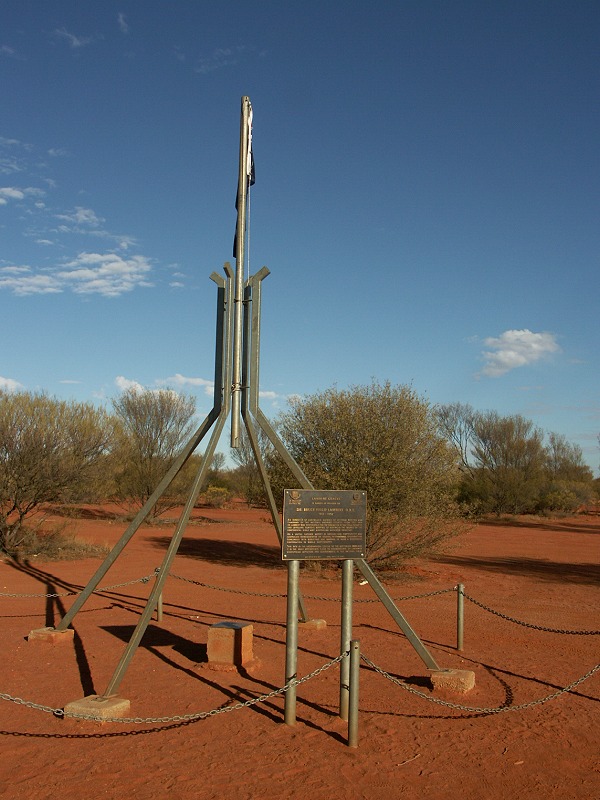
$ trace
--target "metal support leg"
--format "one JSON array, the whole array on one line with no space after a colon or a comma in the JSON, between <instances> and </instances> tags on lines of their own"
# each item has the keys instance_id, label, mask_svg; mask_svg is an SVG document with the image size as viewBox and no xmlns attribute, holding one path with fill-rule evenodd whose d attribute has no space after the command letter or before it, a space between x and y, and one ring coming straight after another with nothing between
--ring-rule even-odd
<instances>
[{"instance_id":1,"label":"metal support leg","mask_svg":"<svg viewBox=\"0 0 600 800\"><path fill-rule=\"evenodd\" d=\"M340 653L347 652L350 648L350 643L352 636L352 609L353 587L353 575L354 561L345 559L342 566L342 594L341 627ZM339 715L341 719L348 720L350 673L350 663L348 657L340 662L340 686Z\"/></svg>"},{"instance_id":2,"label":"metal support leg","mask_svg":"<svg viewBox=\"0 0 600 800\"><path fill-rule=\"evenodd\" d=\"M360 644L358 640L352 640L350 644L350 698L348 721L348 747L358 747L358 724L359 702L359 686L360 664Z\"/></svg>"},{"instance_id":3,"label":"metal support leg","mask_svg":"<svg viewBox=\"0 0 600 800\"><path fill-rule=\"evenodd\" d=\"M428 669L439 670L439 666L399 610L366 561L360 559L355 562L357 566L387 610L403 632Z\"/></svg>"},{"instance_id":4,"label":"metal support leg","mask_svg":"<svg viewBox=\"0 0 600 800\"><path fill-rule=\"evenodd\" d=\"M464 635L464 586L462 583L457 585L457 651L463 651Z\"/></svg>"},{"instance_id":5,"label":"metal support leg","mask_svg":"<svg viewBox=\"0 0 600 800\"><path fill-rule=\"evenodd\" d=\"M299 560L288 561L287 617L286 640L286 655L285 684L297 680L298 616L297 618L298 596ZM285 692L285 705L284 720L287 725L293 726L296 722L296 684L291 684Z\"/></svg>"}]
</instances>

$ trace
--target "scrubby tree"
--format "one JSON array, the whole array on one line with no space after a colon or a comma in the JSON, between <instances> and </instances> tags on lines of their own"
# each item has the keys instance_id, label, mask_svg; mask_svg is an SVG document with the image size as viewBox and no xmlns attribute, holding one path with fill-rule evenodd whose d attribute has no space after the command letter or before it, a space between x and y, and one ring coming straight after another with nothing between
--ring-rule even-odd
<instances>
[{"instance_id":1,"label":"scrubby tree","mask_svg":"<svg viewBox=\"0 0 600 800\"><path fill-rule=\"evenodd\" d=\"M14 553L22 542L26 518L46 503L70 501L91 490L102 478L103 467L111 436L111 425L105 411L89 404L63 401L38 393L22 392L10 393L0 392L0 549Z\"/></svg>"},{"instance_id":2,"label":"scrubby tree","mask_svg":"<svg viewBox=\"0 0 600 800\"><path fill-rule=\"evenodd\" d=\"M116 497L140 507L146 502L193 432L192 420L196 410L194 397L181 395L169 389L153 390L140 390L133 388L125 391L112 401L116 422L116 440L114 449ZM153 512L154 517L180 503L190 482L192 473L198 467L198 459L194 458L189 461L156 505Z\"/></svg>"},{"instance_id":3,"label":"scrubby tree","mask_svg":"<svg viewBox=\"0 0 600 800\"><path fill-rule=\"evenodd\" d=\"M260 474L246 429L242 426L240 438L239 447L231 449L231 457L237 467L231 475L236 487L249 505L263 505L266 501L264 488ZM261 428L257 428L257 435L260 451L264 461L271 449L268 438Z\"/></svg>"},{"instance_id":4,"label":"scrubby tree","mask_svg":"<svg viewBox=\"0 0 600 800\"><path fill-rule=\"evenodd\" d=\"M490 411L476 415L474 426L473 455L478 478L491 509L498 513L520 513L529 511L534 507L543 482L545 456L543 444L544 435L542 430L520 415L501 416L496 412Z\"/></svg>"},{"instance_id":5,"label":"scrubby tree","mask_svg":"<svg viewBox=\"0 0 600 800\"><path fill-rule=\"evenodd\" d=\"M351 489L366 490L368 498L367 548L369 561L381 567L396 565L409 558L431 550L462 527L458 520L452 492L456 476L456 459L444 439L439 435L436 418L429 404L409 387L375 383L365 386L355 386L345 390L332 389L290 402L290 411L282 414L278 422L278 430L290 453L317 489ZM290 477L280 468L271 468L272 480L276 498L286 484L290 488Z\"/></svg>"},{"instance_id":6,"label":"scrubby tree","mask_svg":"<svg viewBox=\"0 0 600 800\"><path fill-rule=\"evenodd\" d=\"M474 466L472 462L472 451L476 413L470 404L453 403L451 404L436 406L435 411L441 433L454 449L459 461L459 468L462 473L472 477L474 473Z\"/></svg>"},{"instance_id":7,"label":"scrubby tree","mask_svg":"<svg viewBox=\"0 0 600 800\"><path fill-rule=\"evenodd\" d=\"M546 461L545 470L546 480L541 492L538 505L540 511L574 511L579 507L591 502L594 496L592 471L584 462L582 449L577 445L570 443L564 435L551 432L548 436L548 442L545 449L546 455Z\"/></svg>"},{"instance_id":8,"label":"scrubby tree","mask_svg":"<svg viewBox=\"0 0 600 800\"><path fill-rule=\"evenodd\" d=\"M552 433L547 435L531 421L519 415L503 416L494 411L476 412L470 405L455 403L438 407L436 411L441 432L454 448L461 465L460 498L467 506L483 511L499 513L527 513L550 510L571 511L589 501L592 491L592 473L586 465L580 448L568 442L563 435Z\"/></svg>"}]
</instances>

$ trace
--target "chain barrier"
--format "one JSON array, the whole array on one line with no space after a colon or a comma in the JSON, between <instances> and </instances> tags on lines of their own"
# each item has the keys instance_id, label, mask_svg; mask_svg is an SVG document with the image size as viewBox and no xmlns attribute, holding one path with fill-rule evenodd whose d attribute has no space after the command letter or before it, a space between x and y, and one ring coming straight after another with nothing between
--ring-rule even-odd
<instances>
[{"instance_id":1,"label":"chain barrier","mask_svg":"<svg viewBox=\"0 0 600 800\"><path fill-rule=\"evenodd\" d=\"M558 629L525 622L512 617L501 612L495 610L478 601L467 593L463 591L463 596L475 605L492 614L506 620L525 627L540 631L549 632L558 634L575 635L600 635L600 631L596 630L576 630Z\"/></svg>"},{"instance_id":2,"label":"chain barrier","mask_svg":"<svg viewBox=\"0 0 600 800\"><path fill-rule=\"evenodd\" d=\"M577 630L559 629L526 622L496 610L477 600L463 590L462 595L472 603L489 613L516 624L535 630L565 635L600 635L600 630ZM248 596L270 598L287 598L287 593L264 593L224 587L206 583L170 573L168 577L197 586L213 590ZM145 584L160 573L160 567L156 567L152 574L129 581L95 589L93 594L99 594L139 583ZM0 597L13 598L59 598L79 595L84 590L62 593L32 594L10 593L0 592ZM409 595L393 598L394 602L399 602L427 598L459 590L457 585L453 587L419 594ZM314 595L304 595L304 599L340 603L342 598ZM379 603L379 598L354 598L353 603L360 604Z\"/></svg>"},{"instance_id":3,"label":"chain barrier","mask_svg":"<svg viewBox=\"0 0 600 800\"><path fill-rule=\"evenodd\" d=\"M149 575L129 581L95 589L93 593L100 593L109 591L138 583L146 584L160 573L160 568L156 567L153 573ZM15 598L59 598L73 596L81 594L83 590L70 592L46 594L26 594L8 593L0 592L0 597Z\"/></svg>"},{"instance_id":4,"label":"chain barrier","mask_svg":"<svg viewBox=\"0 0 600 800\"><path fill-rule=\"evenodd\" d=\"M198 586L214 590L236 594L259 597L276 598L287 598L287 593L262 593L244 590L222 587L183 577L171 573L169 577ZM395 598L395 602L429 597L449 592L456 591L457 586L425 593ZM342 600L338 597L333 597L303 594L304 599L326 601L339 603ZM354 598L353 603L378 603L381 601L376 598Z\"/></svg>"},{"instance_id":5,"label":"chain barrier","mask_svg":"<svg viewBox=\"0 0 600 800\"><path fill-rule=\"evenodd\" d=\"M524 710L553 700L570 691L588 679L600 670L600 664L596 665L584 675L563 688L545 697L515 706L485 707L473 707L447 701L429 696L409 686L404 682L394 677L376 665L362 653L360 658L370 667L379 674L406 691L432 703L453 709L479 715L487 715Z\"/></svg>"},{"instance_id":6,"label":"chain barrier","mask_svg":"<svg viewBox=\"0 0 600 800\"><path fill-rule=\"evenodd\" d=\"M4 693L0 693L0 699L59 717L98 722L110 722L126 724L155 724L187 722L204 719L220 714L238 710L249 707L285 693L288 689L302 684L314 678L349 656L349 650L330 660L302 678L290 680L282 687L254 698L228 706L189 714L158 717L136 717L132 718L124 717L101 717L96 715L67 712L63 709L43 705Z\"/></svg>"}]
</instances>

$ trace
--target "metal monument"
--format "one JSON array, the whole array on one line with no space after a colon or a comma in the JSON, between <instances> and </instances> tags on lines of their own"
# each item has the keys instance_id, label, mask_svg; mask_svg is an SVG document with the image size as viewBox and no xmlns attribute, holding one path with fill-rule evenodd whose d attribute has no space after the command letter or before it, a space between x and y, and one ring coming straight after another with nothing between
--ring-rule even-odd
<instances>
[{"instance_id":1,"label":"metal monument","mask_svg":"<svg viewBox=\"0 0 600 800\"><path fill-rule=\"evenodd\" d=\"M108 698L115 695L133 656L162 597L162 591L199 494L205 482L212 459L228 417L231 424L231 447L240 447L241 425L245 427L265 491L270 512L280 543L283 539L282 524L260 448L258 430L262 430L289 469L298 487L303 490L314 490L312 484L289 453L279 436L259 406L260 333L262 281L270 274L265 266L254 275L245 278L245 242L249 187L255 182L252 149L252 109L249 97L241 98L241 109L236 234L234 243L235 273L228 262L224 266L224 277L214 271L210 277L217 285L215 363L213 407L111 551L54 630L65 631L161 497L205 437L209 437L205 452L144 609L102 698ZM346 581L351 580L353 565L357 567L429 669L440 668L408 623L363 557L354 557L344 562ZM293 607L302 621L309 620L301 593L295 592ZM342 652L348 650L352 617L348 617L342 627ZM291 558L287 567L297 576L298 561ZM286 683L296 676L286 674Z\"/></svg>"}]
</instances>

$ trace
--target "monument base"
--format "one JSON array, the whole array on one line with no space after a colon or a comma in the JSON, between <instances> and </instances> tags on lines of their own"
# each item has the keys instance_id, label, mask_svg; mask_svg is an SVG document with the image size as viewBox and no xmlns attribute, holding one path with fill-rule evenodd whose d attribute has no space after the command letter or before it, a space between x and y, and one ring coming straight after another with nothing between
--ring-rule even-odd
<instances>
[{"instance_id":1,"label":"monument base","mask_svg":"<svg viewBox=\"0 0 600 800\"><path fill-rule=\"evenodd\" d=\"M126 699L115 696L103 697L95 695L91 695L69 703L64 708L64 714L65 718L72 718L82 721L92 721L101 722L111 718L121 718L127 716L130 710L130 701ZM83 717L94 717L94 720L84 720Z\"/></svg>"},{"instance_id":2,"label":"monument base","mask_svg":"<svg viewBox=\"0 0 600 800\"><path fill-rule=\"evenodd\" d=\"M455 693L464 694L472 690L475 686L475 672L468 670L450 669L444 670L430 670L430 676L434 692L435 690L443 690Z\"/></svg>"},{"instance_id":3,"label":"monument base","mask_svg":"<svg viewBox=\"0 0 600 800\"><path fill-rule=\"evenodd\" d=\"M45 627L40 629L35 629L30 632L27 637L27 641L35 641L46 642L52 644L63 642L72 642L74 637L74 629L58 630L52 627Z\"/></svg>"},{"instance_id":4,"label":"monument base","mask_svg":"<svg viewBox=\"0 0 600 800\"><path fill-rule=\"evenodd\" d=\"M299 630L321 630L326 629L327 625L326 620L317 618L307 620L298 622L298 626Z\"/></svg>"}]
</instances>

